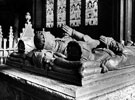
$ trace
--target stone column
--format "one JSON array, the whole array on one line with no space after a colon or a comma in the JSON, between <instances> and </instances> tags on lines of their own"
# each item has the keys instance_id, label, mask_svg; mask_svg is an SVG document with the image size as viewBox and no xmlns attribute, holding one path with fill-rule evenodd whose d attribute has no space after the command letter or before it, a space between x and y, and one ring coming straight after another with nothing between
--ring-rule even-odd
<instances>
[{"instance_id":1,"label":"stone column","mask_svg":"<svg viewBox=\"0 0 135 100\"><path fill-rule=\"evenodd\" d=\"M124 7L126 7L125 16L125 41L131 41L132 29L132 0L126 0L125 4L126 2L126 6Z\"/></svg>"},{"instance_id":2,"label":"stone column","mask_svg":"<svg viewBox=\"0 0 135 100\"><path fill-rule=\"evenodd\" d=\"M124 0L121 0L120 3L120 42L124 41L123 40L124 28Z\"/></svg>"}]
</instances>

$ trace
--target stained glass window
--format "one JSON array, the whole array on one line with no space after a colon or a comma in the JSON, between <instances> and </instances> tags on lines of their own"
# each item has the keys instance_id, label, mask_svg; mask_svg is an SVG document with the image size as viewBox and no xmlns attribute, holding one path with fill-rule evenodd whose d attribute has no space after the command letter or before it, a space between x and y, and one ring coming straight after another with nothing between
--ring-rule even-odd
<instances>
[{"instance_id":1,"label":"stained glass window","mask_svg":"<svg viewBox=\"0 0 135 100\"><path fill-rule=\"evenodd\" d=\"M98 25L98 0L86 0L86 4L85 17L85 25Z\"/></svg>"},{"instance_id":2,"label":"stained glass window","mask_svg":"<svg viewBox=\"0 0 135 100\"><path fill-rule=\"evenodd\" d=\"M66 0L58 0L57 3L57 27L61 27L61 26L66 24Z\"/></svg>"},{"instance_id":3,"label":"stained glass window","mask_svg":"<svg viewBox=\"0 0 135 100\"><path fill-rule=\"evenodd\" d=\"M70 0L70 26L79 26L81 23L81 0Z\"/></svg>"},{"instance_id":4,"label":"stained glass window","mask_svg":"<svg viewBox=\"0 0 135 100\"><path fill-rule=\"evenodd\" d=\"M49 28L54 26L54 0L47 0L46 5L46 27L48 27Z\"/></svg>"}]
</instances>

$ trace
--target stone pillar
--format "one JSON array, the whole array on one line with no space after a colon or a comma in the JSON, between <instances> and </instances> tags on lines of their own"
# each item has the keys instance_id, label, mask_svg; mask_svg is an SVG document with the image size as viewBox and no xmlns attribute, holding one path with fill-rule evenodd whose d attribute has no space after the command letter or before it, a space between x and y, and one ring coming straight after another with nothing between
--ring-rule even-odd
<instances>
[{"instance_id":1,"label":"stone pillar","mask_svg":"<svg viewBox=\"0 0 135 100\"><path fill-rule=\"evenodd\" d=\"M125 41L131 41L132 29L132 0L126 0L125 4L126 3L125 19Z\"/></svg>"},{"instance_id":2,"label":"stone pillar","mask_svg":"<svg viewBox=\"0 0 135 100\"><path fill-rule=\"evenodd\" d=\"M124 0L121 0L120 3L120 42L123 42L123 38L124 28Z\"/></svg>"}]
</instances>

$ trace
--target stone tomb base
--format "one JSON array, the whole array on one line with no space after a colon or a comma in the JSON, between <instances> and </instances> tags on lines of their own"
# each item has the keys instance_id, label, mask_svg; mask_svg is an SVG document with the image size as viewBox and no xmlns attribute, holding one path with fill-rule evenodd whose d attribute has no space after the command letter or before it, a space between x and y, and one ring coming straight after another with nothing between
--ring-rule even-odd
<instances>
[{"instance_id":1,"label":"stone tomb base","mask_svg":"<svg viewBox=\"0 0 135 100\"><path fill-rule=\"evenodd\" d=\"M78 86L70 84L65 83L60 81L45 77L32 73L20 69L16 69L6 65L2 65L1 67L0 65L0 93L3 95L0 95L3 98L0 100L135 100L135 67L133 66L126 69L119 70L110 72L100 75L98 75L92 78L90 83L86 85L82 86Z\"/></svg>"}]
</instances>

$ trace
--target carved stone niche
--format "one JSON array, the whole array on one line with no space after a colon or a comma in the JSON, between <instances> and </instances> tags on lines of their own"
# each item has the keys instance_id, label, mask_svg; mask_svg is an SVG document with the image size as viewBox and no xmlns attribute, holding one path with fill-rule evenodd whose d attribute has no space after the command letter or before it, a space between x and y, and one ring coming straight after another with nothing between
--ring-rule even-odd
<instances>
[{"instance_id":1,"label":"carved stone niche","mask_svg":"<svg viewBox=\"0 0 135 100\"><path fill-rule=\"evenodd\" d=\"M34 49L35 48L34 43L34 29L32 27L31 20L30 22L31 18L30 14L28 11L25 17L26 19L25 27L22 29L22 33L20 33L20 38L18 39L22 41L20 42L19 40L19 42L18 45L19 43L18 47L18 51L24 52L28 52ZM23 40L24 43L22 43Z\"/></svg>"}]
</instances>

